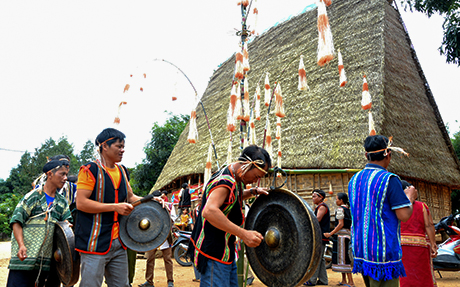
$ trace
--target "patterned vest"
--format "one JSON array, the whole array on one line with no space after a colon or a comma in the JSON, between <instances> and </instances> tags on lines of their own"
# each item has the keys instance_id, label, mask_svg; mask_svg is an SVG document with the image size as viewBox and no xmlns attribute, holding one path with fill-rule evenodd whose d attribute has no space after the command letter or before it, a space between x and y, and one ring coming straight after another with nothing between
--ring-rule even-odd
<instances>
[{"instance_id":1,"label":"patterned vest","mask_svg":"<svg viewBox=\"0 0 460 287\"><path fill-rule=\"evenodd\" d=\"M76 242L76 250L85 253L98 254L102 255L107 253L110 249L115 225L118 224L118 213L114 212L107 212L94 214L88 213L78 210L75 230ZM124 166L116 165L121 174L119 188L115 187L110 176L98 162L92 162L80 168L86 170L88 176L92 176L95 182L95 186L89 199L103 203L116 203L127 201L128 179Z\"/></svg>"}]
</instances>

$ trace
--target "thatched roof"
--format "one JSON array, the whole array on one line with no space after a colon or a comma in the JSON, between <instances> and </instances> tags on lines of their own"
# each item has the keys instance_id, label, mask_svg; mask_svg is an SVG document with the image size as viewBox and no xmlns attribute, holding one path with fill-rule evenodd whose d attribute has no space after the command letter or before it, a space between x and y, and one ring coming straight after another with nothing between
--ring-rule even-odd
<instances>
[{"instance_id":1,"label":"thatched roof","mask_svg":"<svg viewBox=\"0 0 460 287\"><path fill-rule=\"evenodd\" d=\"M286 117L282 119L282 168L307 169L362 168L365 164L363 142L368 134L368 112L361 109L362 77L366 73L373 102L372 110L377 133L393 137L395 145L404 148L410 155L409 159L394 156L389 170L403 176L453 186L460 186L460 168L449 138L430 89L421 69L398 11L385 0L336 0L327 8L336 50L341 50L348 81L346 87L340 87L336 56L325 68L317 66L317 9L313 9L280 24L254 39L249 45L249 56L251 68L248 75L251 101L258 81L261 85L263 98L263 76L266 71L270 72L271 86L276 79L281 83L285 107ZM201 100L208 114L220 164L226 161L229 134L226 130L226 115L228 107L235 60L234 56L225 62L215 71ZM210 139L202 109L197 106L197 124L200 138L197 144L189 144L187 140L188 128L185 129L155 185L155 189L161 188L184 176L203 173ZM310 91L297 91L299 55L303 54ZM259 144L262 140L267 109L263 107L262 121L255 123ZM235 158L239 154L240 132L233 134L234 143L233 154ZM276 120L273 111L270 116L273 138L276 125ZM292 59L296 59L282 75L281 72ZM218 166L213 161L213 171ZM274 139L274 151L278 144Z\"/></svg>"}]
</instances>

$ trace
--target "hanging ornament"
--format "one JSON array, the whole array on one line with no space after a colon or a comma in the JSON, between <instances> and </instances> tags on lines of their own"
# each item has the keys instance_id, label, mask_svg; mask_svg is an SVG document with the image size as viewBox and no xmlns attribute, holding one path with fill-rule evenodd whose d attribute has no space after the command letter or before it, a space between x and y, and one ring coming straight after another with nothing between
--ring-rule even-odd
<instances>
[{"instance_id":1,"label":"hanging ornament","mask_svg":"<svg viewBox=\"0 0 460 287\"><path fill-rule=\"evenodd\" d=\"M205 187L208 181L209 181L211 177L212 165L212 150L213 152L212 142L209 146L208 151L207 161L206 162L204 174L204 185Z\"/></svg>"},{"instance_id":2,"label":"hanging ornament","mask_svg":"<svg viewBox=\"0 0 460 287\"><path fill-rule=\"evenodd\" d=\"M143 74L144 78L146 78L146 73Z\"/></svg>"},{"instance_id":3,"label":"hanging ornament","mask_svg":"<svg viewBox=\"0 0 460 287\"><path fill-rule=\"evenodd\" d=\"M249 4L249 0L244 0L237 3L238 6L243 5L245 7L247 7Z\"/></svg>"},{"instance_id":4,"label":"hanging ornament","mask_svg":"<svg viewBox=\"0 0 460 287\"><path fill-rule=\"evenodd\" d=\"M232 87L231 91L229 107L227 114L227 130L230 132L234 132L236 129L235 121L236 115L236 110L238 98L237 93L237 82L235 82Z\"/></svg>"},{"instance_id":5,"label":"hanging ornament","mask_svg":"<svg viewBox=\"0 0 460 287\"><path fill-rule=\"evenodd\" d=\"M369 92L368 85L366 77L366 75L364 75L363 78L363 84L362 95L362 99L361 103L362 105L362 109L365 110L369 109L372 107L372 103L371 96Z\"/></svg>"},{"instance_id":6,"label":"hanging ornament","mask_svg":"<svg viewBox=\"0 0 460 287\"><path fill-rule=\"evenodd\" d=\"M243 55L241 51L239 49L236 53L235 58L235 78L241 80L244 78L243 58Z\"/></svg>"},{"instance_id":7,"label":"hanging ornament","mask_svg":"<svg viewBox=\"0 0 460 287\"><path fill-rule=\"evenodd\" d=\"M245 122L249 122L250 118L250 111L249 98L249 94L248 79L249 78L245 77L244 82L244 91L243 108L244 112L243 119Z\"/></svg>"},{"instance_id":8,"label":"hanging ornament","mask_svg":"<svg viewBox=\"0 0 460 287\"><path fill-rule=\"evenodd\" d=\"M193 144L197 142L197 135L196 116L196 111L194 108L191 113L190 119L189 126L188 142Z\"/></svg>"},{"instance_id":9,"label":"hanging ornament","mask_svg":"<svg viewBox=\"0 0 460 287\"><path fill-rule=\"evenodd\" d=\"M229 146L228 145L227 159L227 164L228 166L231 162L232 164L232 139L230 135Z\"/></svg>"},{"instance_id":10,"label":"hanging ornament","mask_svg":"<svg viewBox=\"0 0 460 287\"><path fill-rule=\"evenodd\" d=\"M260 92L260 87L258 83L256 90L254 97L255 97L255 106L254 108L255 112L255 116L256 120L260 120L261 119L260 114L260 97L261 99Z\"/></svg>"},{"instance_id":11,"label":"hanging ornament","mask_svg":"<svg viewBox=\"0 0 460 287\"><path fill-rule=\"evenodd\" d=\"M241 98L241 92L240 83L238 82L236 83L237 99L235 109L235 116L236 120L242 120L243 118Z\"/></svg>"},{"instance_id":12,"label":"hanging ornament","mask_svg":"<svg viewBox=\"0 0 460 287\"><path fill-rule=\"evenodd\" d=\"M250 70L249 59L247 44L247 41L245 41L243 47L243 71L246 73Z\"/></svg>"},{"instance_id":13,"label":"hanging ornament","mask_svg":"<svg viewBox=\"0 0 460 287\"><path fill-rule=\"evenodd\" d=\"M338 53L338 63L339 75L340 87L344 87L347 82L347 78L345 72L345 68L344 70L342 55L339 48Z\"/></svg>"},{"instance_id":14,"label":"hanging ornament","mask_svg":"<svg viewBox=\"0 0 460 287\"><path fill-rule=\"evenodd\" d=\"M281 147L281 139L282 138L278 139L278 145L277 160L277 164L278 168L281 168L281 160L282 156ZM278 172L277 177L281 177L281 173L279 173Z\"/></svg>"},{"instance_id":15,"label":"hanging ornament","mask_svg":"<svg viewBox=\"0 0 460 287\"><path fill-rule=\"evenodd\" d=\"M278 139L278 141L281 137L281 118L278 117L277 119L276 130L276 139Z\"/></svg>"},{"instance_id":16,"label":"hanging ornament","mask_svg":"<svg viewBox=\"0 0 460 287\"><path fill-rule=\"evenodd\" d=\"M317 56L318 62L317 62L319 66L323 66L333 59L334 51L333 42L333 38L326 10L325 0L317 0L318 12L318 18L317 22L318 32L318 47Z\"/></svg>"},{"instance_id":17,"label":"hanging ornament","mask_svg":"<svg viewBox=\"0 0 460 287\"><path fill-rule=\"evenodd\" d=\"M243 148L244 150L247 146L248 148L248 139L245 137L244 136L241 140Z\"/></svg>"},{"instance_id":18,"label":"hanging ornament","mask_svg":"<svg viewBox=\"0 0 460 287\"><path fill-rule=\"evenodd\" d=\"M251 116L250 124L250 129L249 144L253 145L257 145L256 137L256 133L254 120L254 116Z\"/></svg>"},{"instance_id":19,"label":"hanging ornament","mask_svg":"<svg viewBox=\"0 0 460 287\"><path fill-rule=\"evenodd\" d=\"M298 74L299 74L299 82L298 89L301 90L305 90L309 89L307 82L305 66L304 67L303 55L301 55L300 58Z\"/></svg>"},{"instance_id":20,"label":"hanging ornament","mask_svg":"<svg viewBox=\"0 0 460 287\"><path fill-rule=\"evenodd\" d=\"M140 91L143 92L143 87L140 87Z\"/></svg>"},{"instance_id":21,"label":"hanging ornament","mask_svg":"<svg viewBox=\"0 0 460 287\"><path fill-rule=\"evenodd\" d=\"M264 102L265 106L269 106L271 96L270 93L270 87L269 78L269 74L267 71L265 79L265 95Z\"/></svg>"},{"instance_id":22,"label":"hanging ornament","mask_svg":"<svg viewBox=\"0 0 460 287\"><path fill-rule=\"evenodd\" d=\"M254 0L253 5L254 3L253 15L254 13L254 29L252 31L252 35L255 35L256 34L258 19L258 15L257 0ZM258 36L258 33L257 34Z\"/></svg>"},{"instance_id":23,"label":"hanging ornament","mask_svg":"<svg viewBox=\"0 0 460 287\"><path fill-rule=\"evenodd\" d=\"M123 93L127 92L129 90L130 86L129 84L126 84L124 88L124 89Z\"/></svg>"},{"instance_id":24,"label":"hanging ornament","mask_svg":"<svg viewBox=\"0 0 460 287\"><path fill-rule=\"evenodd\" d=\"M127 103L126 101L122 101L122 103L121 101L118 107L118 110L116 118L114 119L114 123L117 124L121 123L120 122L120 113L121 107L122 105L126 105Z\"/></svg>"},{"instance_id":25,"label":"hanging ornament","mask_svg":"<svg viewBox=\"0 0 460 287\"><path fill-rule=\"evenodd\" d=\"M373 117L370 109L369 111L369 135L371 136L376 135L375 127Z\"/></svg>"},{"instance_id":26,"label":"hanging ornament","mask_svg":"<svg viewBox=\"0 0 460 287\"><path fill-rule=\"evenodd\" d=\"M323 0L326 6L330 6L332 4L332 0Z\"/></svg>"},{"instance_id":27,"label":"hanging ornament","mask_svg":"<svg viewBox=\"0 0 460 287\"><path fill-rule=\"evenodd\" d=\"M285 117L282 94L280 84L278 83L275 90L275 112L276 116L281 117Z\"/></svg>"},{"instance_id":28,"label":"hanging ornament","mask_svg":"<svg viewBox=\"0 0 460 287\"><path fill-rule=\"evenodd\" d=\"M266 125L267 126L266 131L266 149L270 156L272 157L273 152L272 141L271 130L269 118L267 116L267 120Z\"/></svg>"}]
</instances>

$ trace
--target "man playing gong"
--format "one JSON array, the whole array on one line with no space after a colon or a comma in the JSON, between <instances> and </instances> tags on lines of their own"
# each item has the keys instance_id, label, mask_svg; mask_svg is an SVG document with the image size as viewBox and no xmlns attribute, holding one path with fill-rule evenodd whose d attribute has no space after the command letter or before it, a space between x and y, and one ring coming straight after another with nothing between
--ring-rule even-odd
<instances>
[{"instance_id":1,"label":"man playing gong","mask_svg":"<svg viewBox=\"0 0 460 287\"><path fill-rule=\"evenodd\" d=\"M124 153L125 135L121 132L112 128L107 128L102 131L95 140L101 159L87 164L81 167L78 178L76 203L78 211L75 231L76 243L76 250L81 253L81 277L80 286L91 287L101 287L104 275L107 286L115 286L128 287L128 262L126 250L119 240L119 228L118 221L119 215L129 215L133 209L131 203L141 198L134 195L130 186L126 167L117 163L121 162Z\"/></svg>"},{"instance_id":2,"label":"man playing gong","mask_svg":"<svg viewBox=\"0 0 460 287\"><path fill-rule=\"evenodd\" d=\"M252 145L244 149L237 162L231 164L214 174L207 184L203 194L202 203L192 235L189 250L195 265L201 274L200 286L238 286L237 271L235 260L235 236L241 238L248 247L258 247L264 237L257 231L246 230L242 228L244 220L242 209L244 199L260 194L268 194L265 188L256 187L249 189L244 189L245 185L253 183L264 176L271 165L271 158L265 149Z\"/></svg>"},{"instance_id":3,"label":"man playing gong","mask_svg":"<svg viewBox=\"0 0 460 287\"><path fill-rule=\"evenodd\" d=\"M7 286L12 287L49 286L50 281L60 281L49 277L58 275L54 272L50 272L50 267L52 255L53 238L54 230L54 223L58 221L63 221L72 219L67 200L56 191L62 188L66 181L69 170L69 162L66 160L53 160L46 163L43 168L44 175L43 180L43 184L26 194L17 205L10 221L13 230L12 247L12 257L8 266L9 272Z\"/></svg>"}]
</instances>

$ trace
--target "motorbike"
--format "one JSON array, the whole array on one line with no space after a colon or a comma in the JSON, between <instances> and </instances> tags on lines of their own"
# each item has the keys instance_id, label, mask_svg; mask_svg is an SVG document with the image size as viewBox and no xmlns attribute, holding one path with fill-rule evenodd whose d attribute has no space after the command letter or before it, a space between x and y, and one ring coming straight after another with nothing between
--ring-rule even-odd
<instances>
[{"instance_id":1,"label":"motorbike","mask_svg":"<svg viewBox=\"0 0 460 287\"><path fill-rule=\"evenodd\" d=\"M177 230L173 232L174 236L176 239L172 247L172 251L174 255L176 262L182 266L191 266L192 262L187 255L188 246L190 241L191 233L193 233L189 231L185 231Z\"/></svg>"},{"instance_id":2,"label":"motorbike","mask_svg":"<svg viewBox=\"0 0 460 287\"><path fill-rule=\"evenodd\" d=\"M328 269L332 267L332 259L333 247L333 243L332 239L325 245L324 249L325 248L323 255L324 258L326 262L326 269Z\"/></svg>"},{"instance_id":3,"label":"motorbike","mask_svg":"<svg viewBox=\"0 0 460 287\"><path fill-rule=\"evenodd\" d=\"M450 237L442 243L438 245L438 254L436 258L433 258L433 268L438 271L438 274L442 277L439 271L460 271L460 228L456 227L460 225L460 214L454 215L450 215L441 219L441 221L435 225L436 234L443 229L446 233ZM456 226L453 225L454 221L458 225Z\"/></svg>"}]
</instances>

